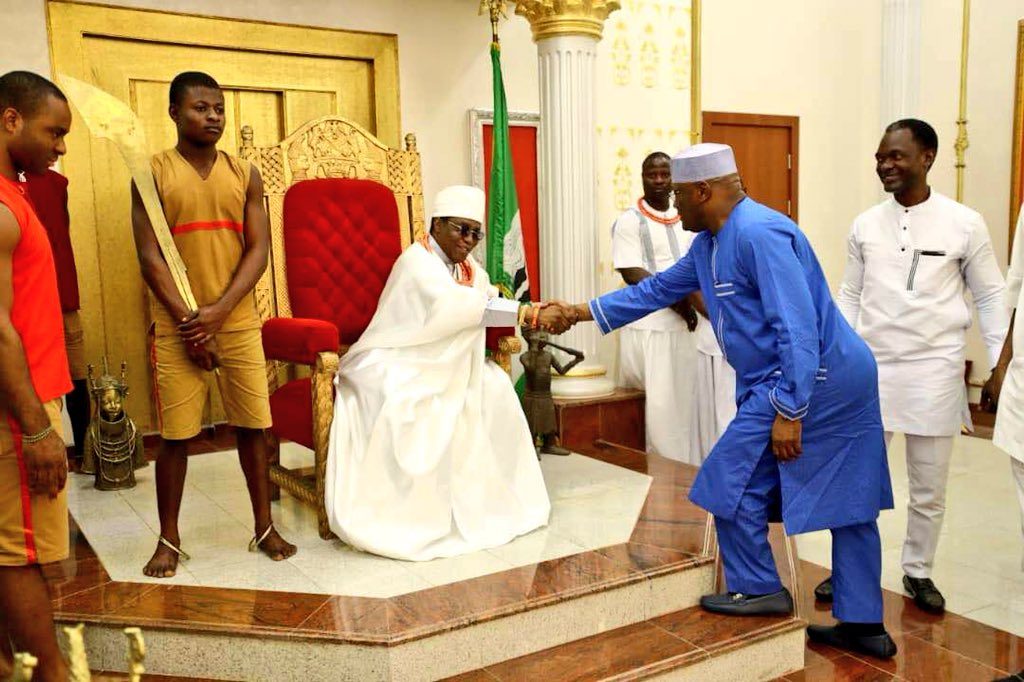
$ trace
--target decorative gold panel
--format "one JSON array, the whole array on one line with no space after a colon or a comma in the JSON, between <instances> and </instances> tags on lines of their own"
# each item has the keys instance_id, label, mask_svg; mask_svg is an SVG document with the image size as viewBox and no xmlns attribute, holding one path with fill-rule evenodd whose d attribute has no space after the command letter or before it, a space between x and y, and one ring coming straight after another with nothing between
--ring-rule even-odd
<instances>
[{"instance_id":1,"label":"decorative gold panel","mask_svg":"<svg viewBox=\"0 0 1024 682\"><path fill-rule=\"evenodd\" d=\"M260 162L268 192L284 193L284 175L270 171L286 167L280 148L270 147L309 120L331 113L346 117L391 145L400 143L396 36L224 19L51 0L47 8L54 70L93 84L129 104L142 121L152 152L173 146L176 132L167 114L167 87L178 72L198 68L208 71L224 86L227 124L219 147L237 154L242 124L250 124L256 132L252 144L269 147ZM81 289L83 322L87 358L106 356L128 360L131 392L128 408L144 431L155 427L147 338L148 314L146 287L141 279L131 235L128 173L116 152L106 141L92 139L80 122L72 127L63 169L69 180L69 211ZM272 287L263 287L261 305L281 297ZM213 421L223 417L216 398L210 411ZM278 209L271 200L267 205L272 217Z\"/></svg>"}]
</instances>

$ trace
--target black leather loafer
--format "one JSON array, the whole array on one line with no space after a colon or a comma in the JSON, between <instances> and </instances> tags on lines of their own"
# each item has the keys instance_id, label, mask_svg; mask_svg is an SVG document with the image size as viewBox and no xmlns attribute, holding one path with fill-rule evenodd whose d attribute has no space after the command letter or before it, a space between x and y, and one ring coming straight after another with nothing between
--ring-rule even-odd
<instances>
[{"instance_id":1,"label":"black leather loafer","mask_svg":"<svg viewBox=\"0 0 1024 682\"><path fill-rule=\"evenodd\" d=\"M903 584L906 591L914 600L915 604L925 612L940 614L945 611L945 600L930 578L919 579L904 575Z\"/></svg>"},{"instance_id":2,"label":"black leather loafer","mask_svg":"<svg viewBox=\"0 0 1024 682\"><path fill-rule=\"evenodd\" d=\"M817 585L814 590L815 599L819 602L830 603L833 601L833 590L830 576Z\"/></svg>"},{"instance_id":3,"label":"black leather loafer","mask_svg":"<svg viewBox=\"0 0 1024 682\"><path fill-rule=\"evenodd\" d=\"M896 644L886 632L879 635L858 635L850 633L840 625L834 626L812 625L807 628L808 638L814 642L883 659L892 658L897 652Z\"/></svg>"},{"instance_id":4,"label":"black leather loafer","mask_svg":"<svg viewBox=\"0 0 1024 682\"><path fill-rule=\"evenodd\" d=\"M707 611L729 615L753 616L758 615L785 615L793 612L793 602L790 593L784 588L778 592L757 596L750 596L740 593L713 594L703 596L700 601L700 605Z\"/></svg>"}]
</instances>

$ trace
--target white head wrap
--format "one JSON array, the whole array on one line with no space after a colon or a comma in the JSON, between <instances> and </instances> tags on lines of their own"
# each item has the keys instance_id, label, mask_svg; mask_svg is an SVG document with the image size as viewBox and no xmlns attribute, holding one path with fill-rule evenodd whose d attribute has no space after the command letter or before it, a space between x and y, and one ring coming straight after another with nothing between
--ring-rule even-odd
<instances>
[{"instance_id":1,"label":"white head wrap","mask_svg":"<svg viewBox=\"0 0 1024 682\"><path fill-rule=\"evenodd\" d=\"M671 160L672 183L690 183L717 178L738 173L733 150L729 145L714 143L700 143L692 146L676 154Z\"/></svg>"},{"instance_id":2,"label":"white head wrap","mask_svg":"<svg viewBox=\"0 0 1024 682\"><path fill-rule=\"evenodd\" d=\"M473 220L483 224L485 212L485 193L477 187L458 185L453 185L440 190L435 197L431 218L438 218L453 217Z\"/></svg>"}]
</instances>

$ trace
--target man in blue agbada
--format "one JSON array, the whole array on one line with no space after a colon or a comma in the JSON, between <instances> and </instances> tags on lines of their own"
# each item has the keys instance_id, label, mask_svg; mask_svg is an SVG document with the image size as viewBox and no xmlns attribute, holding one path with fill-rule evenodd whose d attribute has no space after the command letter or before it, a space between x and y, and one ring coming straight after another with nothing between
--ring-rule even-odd
<instances>
[{"instance_id":1,"label":"man in blue agbada","mask_svg":"<svg viewBox=\"0 0 1024 682\"><path fill-rule=\"evenodd\" d=\"M790 535L830 528L833 539L834 626L809 626L810 640L885 658L895 655L896 646L883 627L880 540L876 520L880 510L894 506L880 415L876 363L869 349L848 324L833 302L824 276L808 240L791 219L746 197L730 146L699 143L672 158L672 171L677 207L686 229L699 232L688 254L667 271L565 311L569 322L594 319L604 334L678 301L698 288L703 294L709 318L729 363L736 371L738 413L701 467L689 498L714 516L729 593L702 597L701 604L708 611L738 615L790 613L793 600L780 581L768 540L768 521L781 519Z\"/></svg>"}]
</instances>

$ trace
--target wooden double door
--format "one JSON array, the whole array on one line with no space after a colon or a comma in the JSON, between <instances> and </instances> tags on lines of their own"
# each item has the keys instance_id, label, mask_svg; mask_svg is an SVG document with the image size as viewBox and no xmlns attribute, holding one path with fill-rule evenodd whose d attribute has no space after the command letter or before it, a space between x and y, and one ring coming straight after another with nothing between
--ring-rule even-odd
<instances>
[{"instance_id":1,"label":"wooden double door","mask_svg":"<svg viewBox=\"0 0 1024 682\"><path fill-rule=\"evenodd\" d=\"M242 125L252 126L255 145L273 145L310 119L334 113L354 121L394 147L400 138L396 36L267 24L54 1L49 4L50 31L55 77L65 74L90 82L129 104L141 120L152 152L175 145L175 129L167 113L169 82L180 72L194 70L209 73L225 88L227 126L219 148L237 154ZM82 295L82 315L88 361L97 364L105 354L113 365L127 359L129 367L129 412L143 430L154 429L157 422L152 400L147 341L148 315L147 293L138 268L131 231L128 170L112 144L93 138L79 119L73 125L62 170L68 177L72 236ZM214 401L208 418L216 422L223 415L218 401Z\"/></svg>"}]
</instances>

